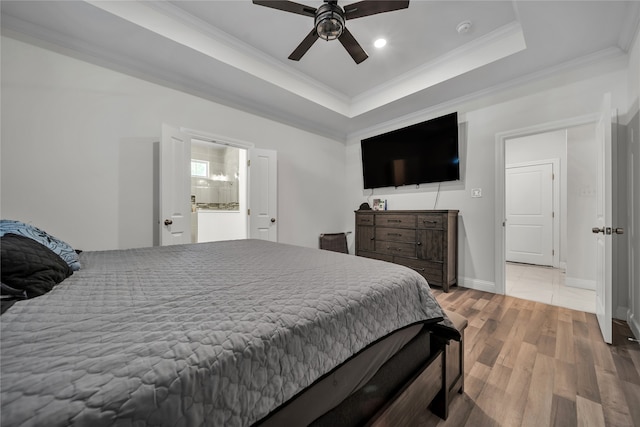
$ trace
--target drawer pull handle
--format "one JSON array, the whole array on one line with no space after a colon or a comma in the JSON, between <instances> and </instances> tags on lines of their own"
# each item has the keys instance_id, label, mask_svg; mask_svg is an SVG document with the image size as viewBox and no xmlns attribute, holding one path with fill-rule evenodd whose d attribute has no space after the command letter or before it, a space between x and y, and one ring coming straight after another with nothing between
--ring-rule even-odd
<instances>
[{"instance_id":1,"label":"drawer pull handle","mask_svg":"<svg viewBox=\"0 0 640 427\"><path fill-rule=\"evenodd\" d=\"M402 236L402 234L400 233L387 233L388 236Z\"/></svg>"},{"instance_id":2,"label":"drawer pull handle","mask_svg":"<svg viewBox=\"0 0 640 427\"><path fill-rule=\"evenodd\" d=\"M403 222L401 220L393 219L388 219L388 222L399 223Z\"/></svg>"},{"instance_id":3,"label":"drawer pull handle","mask_svg":"<svg viewBox=\"0 0 640 427\"><path fill-rule=\"evenodd\" d=\"M375 237L371 237L370 240L373 240L371 241L375 240Z\"/></svg>"},{"instance_id":4,"label":"drawer pull handle","mask_svg":"<svg viewBox=\"0 0 640 427\"><path fill-rule=\"evenodd\" d=\"M387 249L390 250L395 250L400 251L403 249L399 248L393 248L389 246L387 246Z\"/></svg>"},{"instance_id":5,"label":"drawer pull handle","mask_svg":"<svg viewBox=\"0 0 640 427\"><path fill-rule=\"evenodd\" d=\"M417 271L424 272L425 270L425 268L410 267L413 269Z\"/></svg>"},{"instance_id":6,"label":"drawer pull handle","mask_svg":"<svg viewBox=\"0 0 640 427\"><path fill-rule=\"evenodd\" d=\"M437 224L437 221L435 221L423 220L424 224L425 223Z\"/></svg>"},{"instance_id":7,"label":"drawer pull handle","mask_svg":"<svg viewBox=\"0 0 640 427\"><path fill-rule=\"evenodd\" d=\"M417 245L420 246L423 244L421 242L417 242Z\"/></svg>"}]
</instances>

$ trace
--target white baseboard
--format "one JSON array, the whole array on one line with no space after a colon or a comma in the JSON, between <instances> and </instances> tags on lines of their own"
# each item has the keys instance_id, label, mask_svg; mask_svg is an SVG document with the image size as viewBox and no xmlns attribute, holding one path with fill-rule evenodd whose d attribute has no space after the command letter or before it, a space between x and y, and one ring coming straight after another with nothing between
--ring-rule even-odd
<instances>
[{"instance_id":1,"label":"white baseboard","mask_svg":"<svg viewBox=\"0 0 640 427\"><path fill-rule=\"evenodd\" d=\"M620 306L615 309L615 310L613 314L613 318L626 321L630 312L629 308Z\"/></svg>"},{"instance_id":2,"label":"white baseboard","mask_svg":"<svg viewBox=\"0 0 640 427\"><path fill-rule=\"evenodd\" d=\"M494 282L490 282L476 279L463 277L459 277L459 285L463 287L478 290L492 293L496 293L496 286Z\"/></svg>"},{"instance_id":3,"label":"white baseboard","mask_svg":"<svg viewBox=\"0 0 640 427\"><path fill-rule=\"evenodd\" d=\"M628 323L633 334L636 339L640 339L640 323L639 319L635 316L633 314L630 309L629 309L627 313L627 323Z\"/></svg>"},{"instance_id":4,"label":"white baseboard","mask_svg":"<svg viewBox=\"0 0 640 427\"><path fill-rule=\"evenodd\" d=\"M565 277L565 285L570 287L581 288L581 289L594 290L595 292L596 286L596 282L593 280L589 280L570 277Z\"/></svg>"}]
</instances>

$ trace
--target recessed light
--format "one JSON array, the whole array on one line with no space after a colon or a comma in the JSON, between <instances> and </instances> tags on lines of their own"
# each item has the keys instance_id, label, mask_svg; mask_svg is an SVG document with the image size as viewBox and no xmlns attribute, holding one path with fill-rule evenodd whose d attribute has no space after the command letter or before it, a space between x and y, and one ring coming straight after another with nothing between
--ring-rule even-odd
<instances>
[{"instance_id":1,"label":"recessed light","mask_svg":"<svg viewBox=\"0 0 640 427\"><path fill-rule=\"evenodd\" d=\"M385 46L387 42L386 39L382 38L378 38L380 39L375 40L374 45L377 48L381 48Z\"/></svg>"}]
</instances>

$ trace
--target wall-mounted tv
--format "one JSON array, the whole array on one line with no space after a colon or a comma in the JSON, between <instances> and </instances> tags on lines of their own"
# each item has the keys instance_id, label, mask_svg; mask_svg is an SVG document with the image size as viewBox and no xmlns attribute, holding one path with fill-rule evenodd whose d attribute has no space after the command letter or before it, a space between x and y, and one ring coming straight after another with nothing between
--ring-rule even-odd
<instances>
[{"instance_id":1,"label":"wall-mounted tv","mask_svg":"<svg viewBox=\"0 0 640 427\"><path fill-rule=\"evenodd\" d=\"M458 140L458 124L457 111L450 114L373 137L361 140L362 163L364 183L364 188L368 189L458 180L460 179Z\"/></svg>"}]
</instances>

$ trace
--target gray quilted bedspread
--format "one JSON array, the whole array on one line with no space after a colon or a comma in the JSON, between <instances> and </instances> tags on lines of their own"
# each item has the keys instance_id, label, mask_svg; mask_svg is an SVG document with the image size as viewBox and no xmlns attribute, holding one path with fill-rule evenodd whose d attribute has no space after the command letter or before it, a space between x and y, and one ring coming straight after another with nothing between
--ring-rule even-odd
<instances>
[{"instance_id":1,"label":"gray quilted bedspread","mask_svg":"<svg viewBox=\"0 0 640 427\"><path fill-rule=\"evenodd\" d=\"M367 345L404 326L444 316L422 276L404 267L344 254L254 240L233 241L179 246L82 253L80 261L84 267L44 296L15 304L1 317L1 426L202 426L247 426L257 421Z\"/></svg>"}]
</instances>

